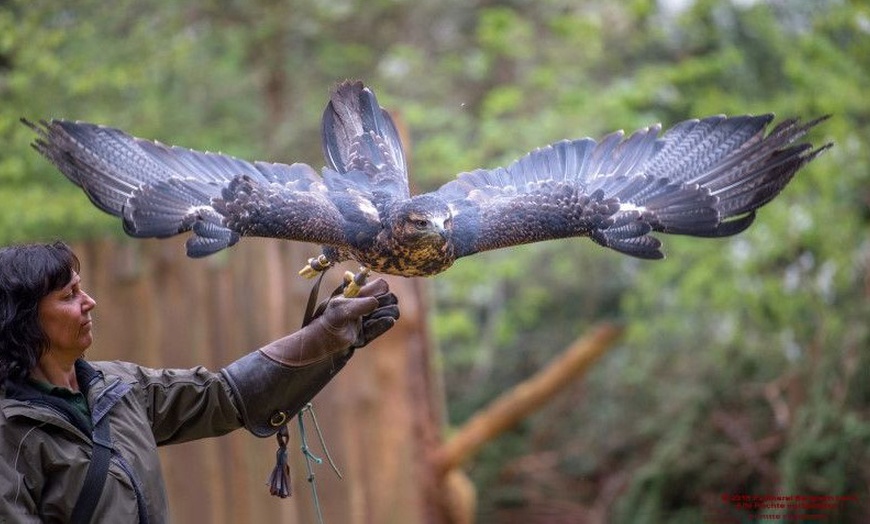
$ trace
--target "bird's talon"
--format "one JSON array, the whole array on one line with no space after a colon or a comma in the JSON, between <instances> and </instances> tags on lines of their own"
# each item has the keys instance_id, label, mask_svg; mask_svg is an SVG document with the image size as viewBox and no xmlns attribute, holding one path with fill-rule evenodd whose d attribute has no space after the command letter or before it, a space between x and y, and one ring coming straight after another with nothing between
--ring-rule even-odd
<instances>
[{"instance_id":1,"label":"bird's talon","mask_svg":"<svg viewBox=\"0 0 870 524\"><path fill-rule=\"evenodd\" d=\"M360 290L366 283L370 270L367 268L360 268L359 273L355 274L349 271L346 271L343 277L345 287L343 293L344 296L350 298L357 296Z\"/></svg>"},{"instance_id":2,"label":"bird's talon","mask_svg":"<svg viewBox=\"0 0 870 524\"><path fill-rule=\"evenodd\" d=\"M311 279L317 276L317 271L313 269L309 263L299 271L298 274L303 277L307 279Z\"/></svg>"},{"instance_id":3,"label":"bird's talon","mask_svg":"<svg viewBox=\"0 0 870 524\"><path fill-rule=\"evenodd\" d=\"M299 271L299 275L309 279L315 278L320 273L331 267L332 263L322 254L317 257L308 259L308 264Z\"/></svg>"}]
</instances>

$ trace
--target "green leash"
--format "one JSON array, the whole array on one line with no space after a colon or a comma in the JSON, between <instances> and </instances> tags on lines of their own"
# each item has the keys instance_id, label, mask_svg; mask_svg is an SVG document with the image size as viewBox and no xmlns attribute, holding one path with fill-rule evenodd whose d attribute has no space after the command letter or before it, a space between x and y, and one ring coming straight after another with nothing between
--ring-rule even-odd
<instances>
[{"instance_id":1,"label":"green leash","mask_svg":"<svg viewBox=\"0 0 870 524\"><path fill-rule=\"evenodd\" d=\"M313 501L317 515L317 522L320 524L324 523L316 485L316 481L312 463L323 464L323 459L313 454L308 445L306 435L303 415L308 411L314 424L320 443L322 449L326 457L328 462L340 480L343 478L340 472L331 457L327 448L312 405L310 402L306 407L301 410L297 417L299 428L301 445L300 448L302 453L306 460L306 465L308 473L308 481L311 488Z\"/></svg>"}]
</instances>

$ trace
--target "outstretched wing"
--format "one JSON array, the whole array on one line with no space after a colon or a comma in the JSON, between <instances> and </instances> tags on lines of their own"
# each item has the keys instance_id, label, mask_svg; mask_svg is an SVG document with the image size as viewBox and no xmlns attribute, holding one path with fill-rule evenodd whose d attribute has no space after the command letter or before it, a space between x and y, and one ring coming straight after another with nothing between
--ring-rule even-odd
<instances>
[{"instance_id":1,"label":"outstretched wing","mask_svg":"<svg viewBox=\"0 0 870 524\"><path fill-rule=\"evenodd\" d=\"M33 147L51 161L69 179L83 190L97 207L106 212L122 218L125 231L135 237L166 237L192 230L194 234L187 242L188 255L196 257L211 254L236 243L241 235L255 235L322 244L342 246L345 240L345 219L330 197L330 193L317 173L308 164L252 163L226 155L189 150L133 137L119 130L89 123L52 120L38 125L24 121L39 134Z\"/></svg>"},{"instance_id":2,"label":"outstretched wing","mask_svg":"<svg viewBox=\"0 0 870 524\"><path fill-rule=\"evenodd\" d=\"M813 150L811 144L792 144L822 119L803 124L787 119L764 135L773 115L717 117L682 122L659 137L659 125L639 130L626 139L620 131L597 142L591 139L564 141L533 151L507 167L463 173L436 191L450 204L454 214L454 240L457 257L520 244L577 236L589 236L599 244L636 257L654 259L663 257L660 241L649 234L654 231L705 237L719 237L739 233L752 223L756 210L774 198L792 178L796 171L830 145Z\"/></svg>"}]
</instances>

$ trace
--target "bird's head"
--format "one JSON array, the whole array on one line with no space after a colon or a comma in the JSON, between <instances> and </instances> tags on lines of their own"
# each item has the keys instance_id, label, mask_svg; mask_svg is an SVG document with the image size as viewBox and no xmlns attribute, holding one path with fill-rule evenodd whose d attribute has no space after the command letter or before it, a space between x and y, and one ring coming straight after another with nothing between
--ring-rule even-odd
<instances>
[{"instance_id":1,"label":"bird's head","mask_svg":"<svg viewBox=\"0 0 870 524\"><path fill-rule=\"evenodd\" d=\"M424 246L442 248L449 242L453 226L452 214L447 204L442 200L432 195L418 195L400 205L395 214L395 219L392 226L392 231L394 238L409 247Z\"/></svg>"}]
</instances>

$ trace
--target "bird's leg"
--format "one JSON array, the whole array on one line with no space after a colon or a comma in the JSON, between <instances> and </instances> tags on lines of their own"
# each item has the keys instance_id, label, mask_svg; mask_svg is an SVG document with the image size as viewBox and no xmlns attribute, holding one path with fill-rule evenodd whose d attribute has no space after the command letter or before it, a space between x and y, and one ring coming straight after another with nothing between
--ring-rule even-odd
<instances>
[{"instance_id":1,"label":"bird's leg","mask_svg":"<svg viewBox=\"0 0 870 524\"><path fill-rule=\"evenodd\" d=\"M345 285L343 293L344 297L353 297L357 296L360 290L365 284L370 272L369 268L361 267L359 272L355 274L347 270L344 275L344 281Z\"/></svg>"},{"instance_id":2,"label":"bird's leg","mask_svg":"<svg viewBox=\"0 0 870 524\"><path fill-rule=\"evenodd\" d=\"M299 275L309 279L314 278L319 274L332 266L332 262L329 261L325 255L322 254L317 257L308 259L308 264L299 271Z\"/></svg>"}]
</instances>

